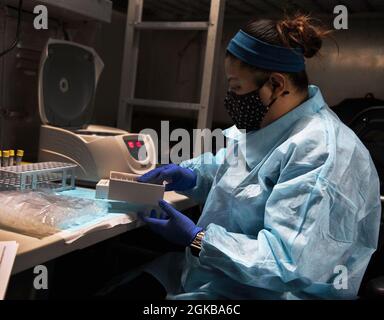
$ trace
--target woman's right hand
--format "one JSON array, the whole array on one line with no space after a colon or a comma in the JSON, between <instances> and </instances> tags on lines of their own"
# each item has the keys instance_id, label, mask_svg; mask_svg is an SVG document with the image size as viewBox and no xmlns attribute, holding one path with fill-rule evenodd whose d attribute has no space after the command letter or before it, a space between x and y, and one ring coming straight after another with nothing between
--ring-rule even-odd
<instances>
[{"instance_id":1,"label":"woman's right hand","mask_svg":"<svg viewBox=\"0 0 384 320\"><path fill-rule=\"evenodd\" d=\"M160 184L164 181L168 182L165 187L165 191L183 191L194 188L196 185L197 174L191 169L183 168L177 165L173 164L167 164L169 165L162 166L152 170L141 176L137 180L138 182Z\"/></svg>"}]
</instances>

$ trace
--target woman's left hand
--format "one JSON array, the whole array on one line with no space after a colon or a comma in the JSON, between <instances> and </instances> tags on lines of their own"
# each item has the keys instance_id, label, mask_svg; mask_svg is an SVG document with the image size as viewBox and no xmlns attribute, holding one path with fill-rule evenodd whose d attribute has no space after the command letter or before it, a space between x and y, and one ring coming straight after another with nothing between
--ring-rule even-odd
<instances>
[{"instance_id":1,"label":"woman's left hand","mask_svg":"<svg viewBox=\"0 0 384 320\"><path fill-rule=\"evenodd\" d=\"M169 241L175 244L180 245L185 247L190 245L196 236L203 228L196 226L194 222L186 216L171 206L170 204L163 200L159 201L159 205L162 211L160 218L156 218L156 210L151 210L151 216L149 217L144 216L144 214L140 212L138 214L141 219L154 231Z\"/></svg>"}]
</instances>

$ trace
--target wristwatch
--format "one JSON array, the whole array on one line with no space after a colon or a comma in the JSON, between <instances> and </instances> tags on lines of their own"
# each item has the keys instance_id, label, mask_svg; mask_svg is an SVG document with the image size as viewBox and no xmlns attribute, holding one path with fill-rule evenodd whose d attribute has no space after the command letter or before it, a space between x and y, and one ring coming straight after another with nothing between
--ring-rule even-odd
<instances>
[{"instance_id":1,"label":"wristwatch","mask_svg":"<svg viewBox=\"0 0 384 320\"><path fill-rule=\"evenodd\" d=\"M190 243L190 247L192 255L196 256L197 258L199 255L201 250L202 240L205 234L205 232L204 231L200 231L195 237L191 244Z\"/></svg>"}]
</instances>

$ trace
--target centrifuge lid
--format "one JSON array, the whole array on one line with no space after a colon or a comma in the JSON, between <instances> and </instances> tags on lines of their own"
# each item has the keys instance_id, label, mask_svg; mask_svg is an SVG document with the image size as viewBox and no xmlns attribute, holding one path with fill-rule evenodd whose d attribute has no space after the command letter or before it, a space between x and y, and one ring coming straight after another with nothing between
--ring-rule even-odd
<instances>
[{"instance_id":1,"label":"centrifuge lid","mask_svg":"<svg viewBox=\"0 0 384 320\"><path fill-rule=\"evenodd\" d=\"M42 56L39 73L39 112L42 123L65 128L84 128L90 123L92 116L94 104L94 98L98 80L104 66L102 61L95 51L91 48L68 41L50 39L43 51Z\"/></svg>"}]
</instances>

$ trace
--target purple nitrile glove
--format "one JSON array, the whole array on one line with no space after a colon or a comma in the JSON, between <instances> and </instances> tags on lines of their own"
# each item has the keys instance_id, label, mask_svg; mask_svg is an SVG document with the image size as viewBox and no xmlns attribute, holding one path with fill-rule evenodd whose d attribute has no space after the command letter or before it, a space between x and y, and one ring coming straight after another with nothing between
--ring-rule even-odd
<instances>
[{"instance_id":1,"label":"purple nitrile glove","mask_svg":"<svg viewBox=\"0 0 384 320\"><path fill-rule=\"evenodd\" d=\"M175 244L180 245L185 247L190 245L196 236L203 228L196 226L194 222L186 216L171 206L170 204L163 200L159 200L159 205L162 210L162 214L160 218L155 218L156 212L155 210L152 210L151 217L145 217L142 213L138 213L139 217L154 231L169 241Z\"/></svg>"},{"instance_id":2,"label":"purple nitrile glove","mask_svg":"<svg viewBox=\"0 0 384 320\"><path fill-rule=\"evenodd\" d=\"M181 167L177 165L173 164L169 164L157 168L150 171L143 175L137 179L138 182L149 183L162 184L164 180L168 182L165 187L165 191L184 191L192 188L196 186L197 175L193 170Z\"/></svg>"}]
</instances>

